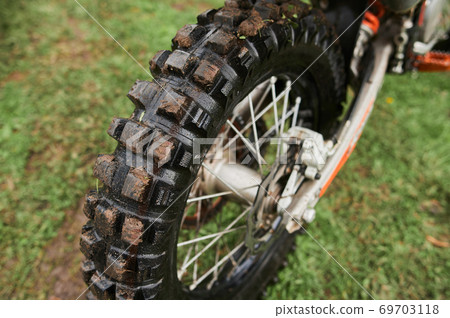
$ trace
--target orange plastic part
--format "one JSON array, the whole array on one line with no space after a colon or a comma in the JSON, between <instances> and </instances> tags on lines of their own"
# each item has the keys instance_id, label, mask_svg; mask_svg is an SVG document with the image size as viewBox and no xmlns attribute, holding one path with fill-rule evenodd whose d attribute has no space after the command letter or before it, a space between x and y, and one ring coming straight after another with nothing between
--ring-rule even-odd
<instances>
[{"instance_id":1,"label":"orange plastic part","mask_svg":"<svg viewBox=\"0 0 450 318\"><path fill-rule=\"evenodd\" d=\"M424 72L441 72L450 71L450 53L432 51L422 56L417 56L414 65L419 71Z\"/></svg>"},{"instance_id":2,"label":"orange plastic part","mask_svg":"<svg viewBox=\"0 0 450 318\"><path fill-rule=\"evenodd\" d=\"M324 184L319 194L319 197L322 197L340 170L346 162L355 148L358 141L362 133L362 131L372 110L374 103L375 99L372 99L368 105L366 109L362 119L359 124L355 134L352 139L352 142L348 146L346 150L340 160L338 164L335 168L330 177Z\"/></svg>"},{"instance_id":3,"label":"orange plastic part","mask_svg":"<svg viewBox=\"0 0 450 318\"><path fill-rule=\"evenodd\" d=\"M374 35L378 32L379 27L380 23L378 18L372 13L368 11L367 11L364 16L362 23L368 27L372 30Z\"/></svg>"},{"instance_id":4,"label":"orange plastic part","mask_svg":"<svg viewBox=\"0 0 450 318\"><path fill-rule=\"evenodd\" d=\"M419 26L422 26L424 21L425 11L427 5L427 1L424 1L422 4L419 16L418 23Z\"/></svg>"},{"instance_id":5,"label":"orange plastic part","mask_svg":"<svg viewBox=\"0 0 450 318\"><path fill-rule=\"evenodd\" d=\"M385 12L385 8L384 7L379 1L375 1L372 5L371 11L366 11L362 23L368 27L372 30L374 35L377 33L380 25L380 23L379 19L384 16Z\"/></svg>"},{"instance_id":6,"label":"orange plastic part","mask_svg":"<svg viewBox=\"0 0 450 318\"><path fill-rule=\"evenodd\" d=\"M383 17L386 11L385 7L383 5L380 1L376 1L373 5L373 7L372 7L375 11L375 15L379 18Z\"/></svg>"}]
</instances>

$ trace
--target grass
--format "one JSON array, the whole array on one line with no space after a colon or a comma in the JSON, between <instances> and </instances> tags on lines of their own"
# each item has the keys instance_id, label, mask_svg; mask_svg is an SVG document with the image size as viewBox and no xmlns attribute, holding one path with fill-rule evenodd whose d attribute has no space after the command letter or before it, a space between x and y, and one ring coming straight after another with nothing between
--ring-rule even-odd
<instances>
[{"instance_id":1,"label":"grass","mask_svg":"<svg viewBox=\"0 0 450 318\"><path fill-rule=\"evenodd\" d=\"M375 108L358 145L348 162L317 206L317 218L308 229L309 233L377 299L437 299L450 297L449 286L450 261L448 249L438 248L427 241L427 235L448 242L450 238L448 227L449 222L450 128L448 121L450 114L448 85L449 75L441 74L420 74L417 78L410 76L388 76L378 97ZM288 259L290 265L280 273L280 283L269 288L268 298L299 298L366 299L367 295L322 249L311 237L305 235L297 238L298 249Z\"/></svg>"},{"instance_id":2,"label":"grass","mask_svg":"<svg viewBox=\"0 0 450 318\"><path fill-rule=\"evenodd\" d=\"M0 4L0 175L0 299L48 298L50 285L35 286L39 275L37 269L45 258L44 249L60 230L69 209L75 209L86 190L96 186L91 171L96 154L113 151L114 143L104 132L113 116L128 116L133 108L125 95L136 78L148 79L148 75L115 44L86 14L75 2L58 0L16 1ZM372 116L353 155L318 206L316 220L307 230L376 298L449 298L450 264L448 249L434 246L427 240L427 236L449 242L449 149L450 139L449 74L420 74L387 77ZM151 1L145 0L100 2L79 0L146 69L148 60L157 50L169 48L171 39L179 28L194 20L195 15L206 8L220 6L223 1ZM280 272L280 281L269 288L267 298L368 298L355 282L308 236L301 236L297 238L298 249L289 258L289 266Z\"/></svg>"}]
</instances>

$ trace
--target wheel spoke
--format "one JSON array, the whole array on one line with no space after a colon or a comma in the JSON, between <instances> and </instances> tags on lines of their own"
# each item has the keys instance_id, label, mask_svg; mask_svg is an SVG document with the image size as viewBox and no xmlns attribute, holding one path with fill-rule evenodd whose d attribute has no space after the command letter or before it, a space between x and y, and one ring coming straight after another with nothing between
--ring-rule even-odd
<instances>
[{"instance_id":1,"label":"wheel spoke","mask_svg":"<svg viewBox=\"0 0 450 318\"><path fill-rule=\"evenodd\" d=\"M270 85L267 85L266 89L258 103L254 109L255 112L257 112L262 105L264 101L269 93L271 89Z\"/></svg>"},{"instance_id":2,"label":"wheel spoke","mask_svg":"<svg viewBox=\"0 0 450 318\"><path fill-rule=\"evenodd\" d=\"M189 209L193 204L193 203L191 204L187 203L187 204L184 211L181 223L180 222L180 227L181 229L184 224L187 214L187 212Z\"/></svg>"},{"instance_id":3,"label":"wheel spoke","mask_svg":"<svg viewBox=\"0 0 450 318\"><path fill-rule=\"evenodd\" d=\"M225 234L231 233L236 231L242 229L246 228L246 226L239 226L239 227L228 229L230 230L225 230L217 233L211 234L193 239L188 241L182 242L177 244L178 247L185 246L191 244L196 243L200 241L206 240L217 237L218 235L222 236Z\"/></svg>"},{"instance_id":4,"label":"wheel spoke","mask_svg":"<svg viewBox=\"0 0 450 318\"><path fill-rule=\"evenodd\" d=\"M237 260L234 257L235 252L233 254L227 245L227 251L230 255L231 252L230 262L231 261L234 267L236 267L238 263L239 263L245 259L248 255L249 254L249 250L247 248ZM215 277L208 283L207 288L207 289L211 289L211 288L218 277ZM217 276L224 270L225 266L225 264L221 264L222 268L218 270L218 274ZM245 233L243 233L243 234L238 241L243 241L245 236ZM228 278L231 277L233 271L229 272L227 276Z\"/></svg>"},{"instance_id":5,"label":"wheel spoke","mask_svg":"<svg viewBox=\"0 0 450 318\"><path fill-rule=\"evenodd\" d=\"M227 191L225 192L221 192L209 195L202 196L198 197L191 198L187 200L187 204L194 202L200 201L208 199L212 199L218 197L220 197L234 193L231 191Z\"/></svg>"},{"instance_id":6,"label":"wheel spoke","mask_svg":"<svg viewBox=\"0 0 450 318\"><path fill-rule=\"evenodd\" d=\"M243 136L241 132L228 120L227 119L227 123L235 132L241 139L247 147L257 159L258 156L257 151L245 136Z\"/></svg>"},{"instance_id":7,"label":"wheel spoke","mask_svg":"<svg viewBox=\"0 0 450 318\"><path fill-rule=\"evenodd\" d=\"M220 255L220 250L221 242L223 246L224 244L224 242L221 238L220 240L221 241L216 244L215 263L215 265L218 263ZM216 224L218 229L221 229L222 227L222 218L223 214L221 213L219 216L218 221L216 218ZM214 271L214 276L213 280L217 279L218 275L218 273L217 266L216 269Z\"/></svg>"},{"instance_id":8,"label":"wheel spoke","mask_svg":"<svg viewBox=\"0 0 450 318\"><path fill-rule=\"evenodd\" d=\"M231 258L233 254L239 250L244 244L244 242L241 242L240 244L236 246L233 250L224 257L216 264L202 276L194 283L189 286L190 290L192 290L195 288L205 279L212 273L216 270L215 269L219 267L229 259Z\"/></svg>"},{"instance_id":9,"label":"wheel spoke","mask_svg":"<svg viewBox=\"0 0 450 318\"><path fill-rule=\"evenodd\" d=\"M181 268L183 268L185 264L186 264L190 257L191 251L192 253L193 246L190 246L187 253L185 257ZM186 269L179 269L177 275L179 280L181 280L182 277L186 271Z\"/></svg>"},{"instance_id":10,"label":"wheel spoke","mask_svg":"<svg viewBox=\"0 0 450 318\"><path fill-rule=\"evenodd\" d=\"M225 196L234 193L233 191L224 191L226 192L221 192L213 194L197 197L191 198L187 200L187 204L203 200L215 198ZM236 189L239 190L245 190L253 188L258 186L260 185L252 185L252 186Z\"/></svg>"},{"instance_id":11,"label":"wheel spoke","mask_svg":"<svg viewBox=\"0 0 450 318\"><path fill-rule=\"evenodd\" d=\"M232 169L230 156L230 162L226 161L228 171L222 170L222 162L214 165L207 160L202 163L199 172L202 177L201 181L192 188L190 196L187 200L187 207L197 203L195 236L192 232L186 234L183 241L178 243L176 247L186 247L180 257L181 266L177 273L179 280L183 280L190 290L201 288L211 289L214 284L233 275L240 264L248 258L250 251L244 249L245 245L246 226L243 220L250 210L254 196L249 196L247 192L256 191L259 184L252 184L244 188L242 182L235 182L236 175L240 175ZM226 125L222 127L219 137L229 138L225 146L217 141L211 146L212 151L206 155L217 152L226 153L227 148L234 147L239 148L239 154L252 156L258 162L246 169L254 170L247 173L259 175L258 170L262 175L266 168L261 165L266 163L265 159L272 158L273 154L279 157L284 150L281 139L286 130L297 125L301 98L297 96L295 103L289 104L293 98L291 90L291 80L283 78L272 77L260 84L241 101L226 121ZM222 210L226 210L231 199L241 203L241 199L245 200L247 207L233 220L226 227L222 227ZM269 138L278 137L276 153L266 149ZM206 208L214 212L214 219L203 219L200 214L205 214ZM281 91L280 81L285 84L285 89ZM206 226L203 233L204 224L212 222L212 226ZM264 122L264 131L259 125ZM206 171L212 174L207 176ZM182 220L186 217L186 212Z\"/></svg>"},{"instance_id":12,"label":"wheel spoke","mask_svg":"<svg viewBox=\"0 0 450 318\"><path fill-rule=\"evenodd\" d=\"M272 98L273 102L272 103L273 107L275 124L276 130L277 135L279 136L278 116L277 107L277 100L275 84L277 82L277 78L276 77L272 77L270 80L271 84Z\"/></svg>"},{"instance_id":13,"label":"wheel spoke","mask_svg":"<svg viewBox=\"0 0 450 318\"><path fill-rule=\"evenodd\" d=\"M195 237L198 238L198 236L200 228L201 210L201 208L202 202L198 202L197 205L197 213L196 226L196 230ZM198 266L198 259L194 261L193 276L194 284L197 278ZM198 251L198 245L199 244L195 243L194 248L194 253L197 253Z\"/></svg>"},{"instance_id":14,"label":"wheel spoke","mask_svg":"<svg viewBox=\"0 0 450 318\"><path fill-rule=\"evenodd\" d=\"M272 106L282 99L287 92L287 90L285 90L276 98L275 103L273 101L262 110L255 116L255 120L257 121L258 120L269 111L274 108ZM229 142L225 145L224 150L228 149L231 145L234 142L240 137L237 135L232 138L231 138ZM244 127L244 128L239 131L241 134L251 127L253 123L247 123Z\"/></svg>"},{"instance_id":15,"label":"wheel spoke","mask_svg":"<svg viewBox=\"0 0 450 318\"><path fill-rule=\"evenodd\" d=\"M291 81L287 81L286 84L286 88L287 92L284 96L283 111L283 112L281 119L281 123L280 134L281 136L284 132L285 123L287 115L287 111L289 99L289 95L291 88Z\"/></svg>"},{"instance_id":16,"label":"wheel spoke","mask_svg":"<svg viewBox=\"0 0 450 318\"><path fill-rule=\"evenodd\" d=\"M292 121L292 123L291 127L293 127L297 125L298 114L301 101L301 97L297 97L295 103L294 109L294 113Z\"/></svg>"},{"instance_id":17,"label":"wheel spoke","mask_svg":"<svg viewBox=\"0 0 450 318\"><path fill-rule=\"evenodd\" d=\"M261 158L261 157L259 145L259 140L257 131L256 122L254 114L253 102L252 101L251 94L250 92L248 99L249 97L249 105L251 116L251 118L253 126L253 130L255 142L255 146L257 154L257 159L258 165L261 173L262 175Z\"/></svg>"},{"instance_id":18,"label":"wheel spoke","mask_svg":"<svg viewBox=\"0 0 450 318\"><path fill-rule=\"evenodd\" d=\"M220 235L218 235L209 243L198 253L183 266L182 266L181 270L185 270L187 268L194 262L208 249L221 238L224 234L223 233ZM239 220L247 214L250 209L250 207L249 207L243 212L234 220L226 227L224 231L230 230Z\"/></svg>"},{"instance_id":19,"label":"wheel spoke","mask_svg":"<svg viewBox=\"0 0 450 318\"><path fill-rule=\"evenodd\" d=\"M261 143L265 141L266 138L272 135L275 131L275 125L274 125L263 134L259 139L259 143L261 146ZM286 117L286 121L294 112L294 110L292 108L291 110L287 112Z\"/></svg>"},{"instance_id":20,"label":"wheel spoke","mask_svg":"<svg viewBox=\"0 0 450 318\"><path fill-rule=\"evenodd\" d=\"M287 81L286 84L286 94L284 95L283 110L282 116L281 119L281 124L279 136L281 138L284 132L284 128L286 119L286 116L289 98L289 94L291 85L291 81ZM277 154L279 157L280 153L280 139L278 139L277 144Z\"/></svg>"},{"instance_id":21,"label":"wheel spoke","mask_svg":"<svg viewBox=\"0 0 450 318\"><path fill-rule=\"evenodd\" d=\"M193 268L193 272L192 276L194 284L197 280L198 264L198 260L199 259L195 260ZM198 246L196 243L194 246L194 253L197 253L198 251Z\"/></svg>"}]
</instances>

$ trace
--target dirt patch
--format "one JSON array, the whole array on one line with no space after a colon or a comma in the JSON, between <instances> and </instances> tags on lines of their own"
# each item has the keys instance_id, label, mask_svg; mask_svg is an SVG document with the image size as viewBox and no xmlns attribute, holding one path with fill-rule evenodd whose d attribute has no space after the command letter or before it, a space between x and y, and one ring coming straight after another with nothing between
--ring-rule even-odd
<instances>
[{"instance_id":1,"label":"dirt patch","mask_svg":"<svg viewBox=\"0 0 450 318\"><path fill-rule=\"evenodd\" d=\"M85 33L80 29L78 20L72 17L69 17L67 21L68 21L68 24L74 33L77 39L80 40L84 40L85 38Z\"/></svg>"},{"instance_id":2,"label":"dirt patch","mask_svg":"<svg viewBox=\"0 0 450 318\"><path fill-rule=\"evenodd\" d=\"M44 248L40 263L38 264L36 277L39 277L36 282L33 288L37 290L45 291L48 299L77 299L86 287L83 281L80 269L80 263L83 258L79 248L79 244L80 230L87 220L82 211L84 198L79 202L78 207L66 212L65 220L61 227L57 236Z\"/></svg>"},{"instance_id":3,"label":"dirt patch","mask_svg":"<svg viewBox=\"0 0 450 318\"><path fill-rule=\"evenodd\" d=\"M437 200L433 199L431 200L425 201L420 204L420 209L423 211L425 211L435 215L440 214L444 212L444 209L440 202Z\"/></svg>"},{"instance_id":4,"label":"dirt patch","mask_svg":"<svg viewBox=\"0 0 450 318\"><path fill-rule=\"evenodd\" d=\"M10 73L4 78L1 80L0 81L0 88L4 87L7 84L5 83L14 82L23 82L27 77L29 73L30 72L23 72L15 70Z\"/></svg>"},{"instance_id":5,"label":"dirt patch","mask_svg":"<svg viewBox=\"0 0 450 318\"><path fill-rule=\"evenodd\" d=\"M37 173L42 166L52 166L54 163L62 161L64 156L67 155L67 151L65 148L65 146L59 143L53 143L48 145L42 150L37 150L31 149L30 152L25 169L26 173L29 175Z\"/></svg>"},{"instance_id":6,"label":"dirt patch","mask_svg":"<svg viewBox=\"0 0 450 318\"><path fill-rule=\"evenodd\" d=\"M196 8L198 12L201 12L211 9L211 4L204 2L185 1L181 1L171 5L172 8L178 11L184 11L188 8L192 8L192 7Z\"/></svg>"},{"instance_id":7,"label":"dirt patch","mask_svg":"<svg viewBox=\"0 0 450 318\"><path fill-rule=\"evenodd\" d=\"M10 81L16 82L20 82L24 80L27 77L28 73L28 72L13 71L3 79L0 83L0 87L4 86L7 82L12 82Z\"/></svg>"},{"instance_id":8,"label":"dirt patch","mask_svg":"<svg viewBox=\"0 0 450 318\"><path fill-rule=\"evenodd\" d=\"M60 37L50 44L52 49L48 54L42 55L38 54L34 59L34 65L41 67L47 67L51 74L52 73L60 68L60 66L64 65L74 70L86 68L88 64L105 56L105 52L108 52L108 48L114 47L114 43L106 34L96 41L88 39L88 32L80 27L82 20L68 16L67 13L62 15L61 19L65 31ZM31 48L33 52L38 50L39 44L46 39L42 34L32 33L30 37L32 44ZM47 76L52 76L49 73Z\"/></svg>"},{"instance_id":9,"label":"dirt patch","mask_svg":"<svg viewBox=\"0 0 450 318\"><path fill-rule=\"evenodd\" d=\"M360 177L365 178L369 177L371 174L370 168L369 168L365 166L359 165L355 167L355 171Z\"/></svg>"},{"instance_id":10,"label":"dirt patch","mask_svg":"<svg viewBox=\"0 0 450 318\"><path fill-rule=\"evenodd\" d=\"M86 35L84 31L80 29L79 25L79 21L71 17L67 17L67 24L74 36L73 38L64 38L58 41L55 46L54 49L50 55L50 63L52 64L64 62L68 62L73 63L74 61L79 62L84 61L89 61L92 57L91 49L89 45L85 42Z\"/></svg>"}]
</instances>

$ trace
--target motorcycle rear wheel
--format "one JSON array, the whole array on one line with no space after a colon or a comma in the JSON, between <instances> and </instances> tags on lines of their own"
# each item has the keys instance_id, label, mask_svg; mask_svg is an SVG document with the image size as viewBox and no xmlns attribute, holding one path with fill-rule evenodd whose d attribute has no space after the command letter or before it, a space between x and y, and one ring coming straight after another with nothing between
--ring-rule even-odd
<instances>
[{"instance_id":1,"label":"motorcycle rear wheel","mask_svg":"<svg viewBox=\"0 0 450 318\"><path fill-rule=\"evenodd\" d=\"M249 299L258 297L270 281L275 277L294 241L294 236L282 230L263 252L245 256L240 263L227 260L222 264L221 273L226 270L227 275L219 275L219 269L209 276L216 280L209 284L184 283L179 267L182 262L179 242L187 212L186 204L194 182L203 171L201 164L193 164L193 141L197 138L216 138L226 126L228 117L238 126L235 114L236 106L258 87L274 78L280 79L275 92L277 97L289 80L292 84L292 96L288 101L290 109L295 109L294 97L301 97L298 122L329 137L333 134L345 94L344 61L338 44L330 45L337 37L321 13L298 1L280 1L276 4L264 1L227 1L225 7L219 10L209 10L198 16L198 24L188 25L179 30L173 41L172 51L159 51L149 64L155 78L153 82L137 81L128 94L136 107L130 119L114 118L108 130L109 135L118 141L118 146L112 155L99 155L94 168L94 174L104 186L87 194L84 210L89 220L82 230L80 245L86 259L82 264L83 277L88 286L87 297L101 299ZM261 117L261 134L271 124ZM202 156L206 155L210 148L202 147ZM254 131L250 128L247 133L251 140ZM224 211L217 207L219 216ZM223 256L224 251L215 252Z\"/></svg>"}]
</instances>

